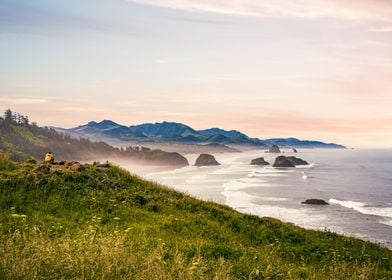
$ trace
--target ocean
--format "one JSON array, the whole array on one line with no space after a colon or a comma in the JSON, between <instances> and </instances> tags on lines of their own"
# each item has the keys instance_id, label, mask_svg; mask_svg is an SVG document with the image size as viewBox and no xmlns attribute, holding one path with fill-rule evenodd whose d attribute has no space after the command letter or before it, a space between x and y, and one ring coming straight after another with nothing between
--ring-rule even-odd
<instances>
[{"instance_id":1,"label":"ocean","mask_svg":"<svg viewBox=\"0 0 392 280\"><path fill-rule=\"evenodd\" d=\"M293 155L301 158L309 162L309 166L281 169L270 167L254 166L249 164L252 159L262 156L272 164L277 155L256 151L233 153L215 154L216 159L220 162L221 166L203 167L190 166L174 170L154 172L141 172L144 177L169 186L198 198L209 200L228 205L241 212L277 218L283 221L292 223L305 228L327 230L379 243L392 249L392 150L349 150L303 149L297 153L293 153L287 150L284 155ZM323 199L330 204L325 206L300 204L305 200L311 198ZM189 161L192 165L197 155L187 155Z\"/></svg>"}]
</instances>

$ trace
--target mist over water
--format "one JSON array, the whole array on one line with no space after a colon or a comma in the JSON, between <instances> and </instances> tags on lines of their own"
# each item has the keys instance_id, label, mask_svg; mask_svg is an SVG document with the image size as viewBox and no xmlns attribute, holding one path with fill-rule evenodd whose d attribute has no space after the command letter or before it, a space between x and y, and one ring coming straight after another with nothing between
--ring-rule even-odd
<instances>
[{"instance_id":1,"label":"mist over water","mask_svg":"<svg viewBox=\"0 0 392 280\"><path fill-rule=\"evenodd\" d=\"M216 159L222 164L220 166L206 167L197 167L191 166L174 170L155 171L139 170L138 173L147 178L164 184L202 199L211 200L231 206L241 212L273 217L307 228L318 229L326 229L339 233L381 243L385 246L392 248L392 150L301 150L296 155L286 151L285 155L294 155L308 161L311 165L302 167L283 169L278 169L270 166L262 167L248 165L252 159L262 156L272 164L277 155L256 151L237 153L215 154ZM318 198L329 202L329 206L307 205L301 204L305 199ZM197 155L187 155L189 161L192 165Z\"/></svg>"}]
</instances>

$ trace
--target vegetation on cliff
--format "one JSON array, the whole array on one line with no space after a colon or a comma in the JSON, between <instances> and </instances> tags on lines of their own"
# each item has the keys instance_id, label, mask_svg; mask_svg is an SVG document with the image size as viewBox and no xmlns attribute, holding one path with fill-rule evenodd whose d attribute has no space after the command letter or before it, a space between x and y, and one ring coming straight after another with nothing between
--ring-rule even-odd
<instances>
[{"instance_id":1,"label":"vegetation on cliff","mask_svg":"<svg viewBox=\"0 0 392 280\"><path fill-rule=\"evenodd\" d=\"M187 159L180 154L175 152L168 152L160 150L151 150L147 148L134 149L130 147L126 149L114 147L104 142L94 142L84 138L73 138L66 134L61 134L51 128L38 126L34 123L30 124L27 117L17 114L13 114L11 110L7 110L3 118L0 118L0 152L7 153L14 161L20 161L32 158L36 160L41 161L46 152L51 151L54 155L56 160L71 160L90 161L103 158L120 158L147 162L152 164L163 165L167 165L184 166L189 165Z\"/></svg>"}]
</instances>

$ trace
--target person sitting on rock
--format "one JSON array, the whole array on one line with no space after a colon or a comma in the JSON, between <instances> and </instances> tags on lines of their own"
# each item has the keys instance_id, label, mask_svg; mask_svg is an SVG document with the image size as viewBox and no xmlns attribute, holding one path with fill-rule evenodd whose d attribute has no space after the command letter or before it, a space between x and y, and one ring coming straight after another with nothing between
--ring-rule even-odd
<instances>
[{"instance_id":1,"label":"person sitting on rock","mask_svg":"<svg viewBox=\"0 0 392 280\"><path fill-rule=\"evenodd\" d=\"M54 162L54 157L51 152L48 152L45 156L45 163L49 164L53 164Z\"/></svg>"}]
</instances>

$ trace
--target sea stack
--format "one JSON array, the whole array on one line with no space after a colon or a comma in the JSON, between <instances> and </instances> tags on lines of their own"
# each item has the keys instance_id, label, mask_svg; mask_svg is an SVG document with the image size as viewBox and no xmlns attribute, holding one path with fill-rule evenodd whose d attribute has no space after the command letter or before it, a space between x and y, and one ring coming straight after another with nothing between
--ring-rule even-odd
<instances>
[{"instance_id":1,"label":"sea stack","mask_svg":"<svg viewBox=\"0 0 392 280\"><path fill-rule=\"evenodd\" d=\"M213 166L220 165L220 164L215 158L215 157L209 154L200 154L198 158L196 159L195 166Z\"/></svg>"},{"instance_id":2,"label":"sea stack","mask_svg":"<svg viewBox=\"0 0 392 280\"><path fill-rule=\"evenodd\" d=\"M278 156L275 160L274 165L273 163L273 167L295 167L295 166L287 157L283 156Z\"/></svg>"},{"instance_id":3,"label":"sea stack","mask_svg":"<svg viewBox=\"0 0 392 280\"><path fill-rule=\"evenodd\" d=\"M253 165L268 165L270 164L266 161L265 161L263 157L258 157L260 158L253 159L250 164Z\"/></svg>"},{"instance_id":4,"label":"sea stack","mask_svg":"<svg viewBox=\"0 0 392 280\"><path fill-rule=\"evenodd\" d=\"M290 157L285 157L296 166L299 165L308 165L310 164L306 161L299 158L292 156L288 156Z\"/></svg>"},{"instance_id":5,"label":"sea stack","mask_svg":"<svg viewBox=\"0 0 392 280\"><path fill-rule=\"evenodd\" d=\"M270 153L281 153L281 152L278 146L274 144L274 145L271 146L268 151Z\"/></svg>"}]
</instances>

